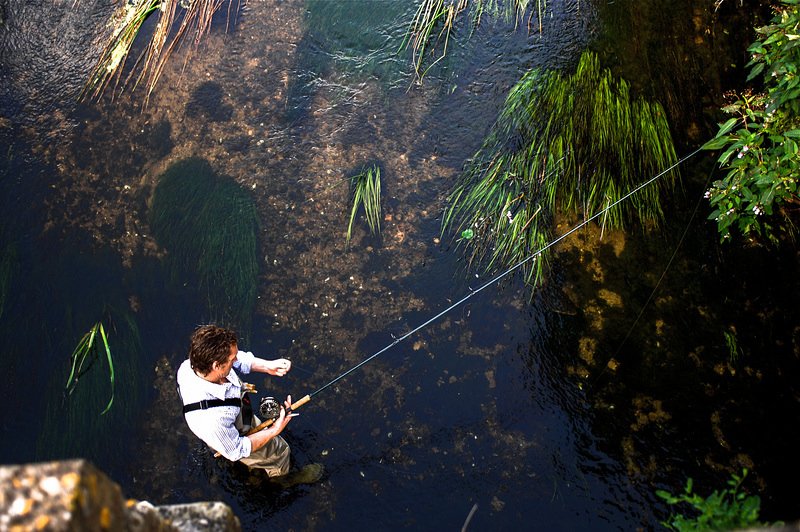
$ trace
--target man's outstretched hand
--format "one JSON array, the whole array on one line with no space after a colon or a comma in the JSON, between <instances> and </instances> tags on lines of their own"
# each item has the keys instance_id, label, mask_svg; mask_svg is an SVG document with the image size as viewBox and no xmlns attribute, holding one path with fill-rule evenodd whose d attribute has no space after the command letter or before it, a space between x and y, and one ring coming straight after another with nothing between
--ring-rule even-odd
<instances>
[{"instance_id":1,"label":"man's outstretched hand","mask_svg":"<svg viewBox=\"0 0 800 532\"><path fill-rule=\"evenodd\" d=\"M256 358L251 367L251 371L265 372L271 375L282 377L291 369L291 363L288 359L282 358L274 360L267 360Z\"/></svg>"}]
</instances>

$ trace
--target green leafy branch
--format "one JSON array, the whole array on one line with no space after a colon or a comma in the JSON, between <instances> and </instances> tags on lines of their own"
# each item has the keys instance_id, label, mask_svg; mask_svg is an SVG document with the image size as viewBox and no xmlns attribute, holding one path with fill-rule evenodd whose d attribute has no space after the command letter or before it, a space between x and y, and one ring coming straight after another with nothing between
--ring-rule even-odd
<instances>
[{"instance_id":1,"label":"green leafy branch","mask_svg":"<svg viewBox=\"0 0 800 532\"><path fill-rule=\"evenodd\" d=\"M786 207L800 204L796 179L800 172L800 159L797 154L800 137L800 46L800 0L782 0L783 7L779 8L771 24L755 30L762 37L747 49L753 56L747 66L752 66L748 80L763 74L765 92L756 94L751 91L730 94L731 103L722 110L735 116L722 124L715 138L703 147L710 150L725 149L717 160L728 172L724 178L715 182L705 195L714 209L708 218L716 222L722 241L729 238L734 228L746 236L763 236L777 243L775 222L784 222L780 229L791 234L795 232Z\"/></svg>"},{"instance_id":2,"label":"green leafy branch","mask_svg":"<svg viewBox=\"0 0 800 532\"><path fill-rule=\"evenodd\" d=\"M107 413L112 405L114 397L114 367L107 336L101 320L96 323L81 339L71 355L71 371L64 390L66 395L72 394L80 379L92 366L101 355L98 338L102 339L103 350L109 365L111 396L109 401L106 407L100 415Z\"/></svg>"},{"instance_id":3,"label":"green leafy branch","mask_svg":"<svg viewBox=\"0 0 800 532\"><path fill-rule=\"evenodd\" d=\"M739 489L747 474L747 469L743 469L742 476L732 474L732 478L726 482L730 487L720 491L714 491L709 497L704 498L692 492L693 488L693 480L689 478L683 494L675 496L664 490L658 490L655 494L666 500L667 504L672 505L682 503L688 503L700 513L696 518L688 518L682 514L671 514L669 520L661 523L671 530L683 531L729 530L744 528L767 526L758 521L760 509L760 498L755 495L748 496Z\"/></svg>"}]
</instances>

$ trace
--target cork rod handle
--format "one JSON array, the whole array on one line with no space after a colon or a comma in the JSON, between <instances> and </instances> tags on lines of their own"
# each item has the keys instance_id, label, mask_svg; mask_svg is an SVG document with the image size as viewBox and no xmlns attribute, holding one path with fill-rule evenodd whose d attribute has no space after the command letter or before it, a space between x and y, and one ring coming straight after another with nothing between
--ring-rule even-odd
<instances>
[{"instance_id":1,"label":"cork rod handle","mask_svg":"<svg viewBox=\"0 0 800 532\"><path fill-rule=\"evenodd\" d=\"M273 424L274 420L270 419L263 422L257 426L252 428L244 434L245 436L249 436L266 428ZM310 395L306 395L306 396L295 402L289 407L291 411L295 410L304 404L310 401Z\"/></svg>"}]
</instances>

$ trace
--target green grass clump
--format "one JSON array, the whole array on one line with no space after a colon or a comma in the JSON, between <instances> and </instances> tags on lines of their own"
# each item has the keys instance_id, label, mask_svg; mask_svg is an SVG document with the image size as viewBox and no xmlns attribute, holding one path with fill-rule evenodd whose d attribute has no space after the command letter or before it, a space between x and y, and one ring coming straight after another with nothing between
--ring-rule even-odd
<instances>
[{"instance_id":1,"label":"green grass clump","mask_svg":"<svg viewBox=\"0 0 800 532\"><path fill-rule=\"evenodd\" d=\"M109 401L101 415L107 413L113 404L114 394L114 365L108 340L102 320L96 323L81 339L71 355L71 370L65 388L65 394L72 394L84 374L88 372L103 353L108 363L110 395ZM103 347L101 354L100 341L102 339Z\"/></svg>"},{"instance_id":2,"label":"green grass clump","mask_svg":"<svg viewBox=\"0 0 800 532\"><path fill-rule=\"evenodd\" d=\"M198 290L205 299L212 318L242 331L248 331L257 293L258 270L256 233L259 223L253 199L231 178L217 175L206 160L191 158L172 164L160 178L153 195L150 217L153 233L159 244L167 250L166 263L173 281L179 283L196 282Z\"/></svg>"},{"instance_id":3,"label":"green grass clump","mask_svg":"<svg viewBox=\"0 0 800 532\"><path fill-rule=\"evenodd\" d=\"M368 226L372 234L377 235L380 233L381 206L380 204L381 194L380 169L376 164L368 168L360 174L355 176L350 179L351 185L351 202L352 204L350 218L346 239L346 247L348 247L352 236L353 225L360 206L364 208Z\"/></svg>"},{"instance_id":4,"label":"green grass clump","mask_svg":"<svg viewBox=\"0 0 800 532\"><path fill-rule=\"evenodd\" d=\"M148 386L144 365L145 355L135 318L129 310L114 311L115 320L109 312L79 339L70 358L56 364L47 387L47 393L36 452L37 460L50 460L79 456L94 460L102 459L120 451L112 446L119 443L115 435L128 428L137 415L142 391ZM65 315L64 328L71 331L80 319L74 313L84 314L83 309L68 308ZM37 337L46 345L53 341L52 349L58 350L70 336L52 338L45 332Z\"/></svg>"},{"instance_id":5,"label":"green grass clump","mask_svg":"<svg viewBox=\"0 0 800 532\"><path fill-rule=\"evenodd\" d=\"M595 53L585 52L574 75L563 76L555 72L536 70L528 72L509 94L500 117L480 150L465 168L452 194L443 221L445 229L454 227L471 238L465 238L470 263L484 263L488 269L512 265L527 258L551 240L551 221L556 212L582 212L588 218L616 201L647 179L675 163L676 157L667 121L660 103L631 98L629 85L623 80L616 80L608 69L601 69ZM610 228L622 227L625 220L635 214L642 220L659 221L662 217L658 186L645 189L606 213L602 222ZM526 280L534 285L540 282L550 255L546 252L526 270ZM669 187L675 174L660 181Z\"/></svg>"},{"instance_id":6,"label":"green grass clump","mask_svg":"<svg viewBox=\"0 0 800 532\"><path fill-rule=\"evenodd\" d=\"M762 529L772 526L782 526L783 522L769 523L759 522L760 498L756 495L749 495L739 490L748 472L747 468L743 470L742 475L732 474L727 483L729 487L721 491L717 490L707 497L703 497L693 492L693 480L689 478L683 493L676 496L664 490L657 490L657 495L665 500L670 505L683 504L683 506L689 505L692 509L689 516L679 513L672 513L668 521L661 522L667 529L681 532L698 531L710 531L742 529Z\"/></svg>"}]
</instances>

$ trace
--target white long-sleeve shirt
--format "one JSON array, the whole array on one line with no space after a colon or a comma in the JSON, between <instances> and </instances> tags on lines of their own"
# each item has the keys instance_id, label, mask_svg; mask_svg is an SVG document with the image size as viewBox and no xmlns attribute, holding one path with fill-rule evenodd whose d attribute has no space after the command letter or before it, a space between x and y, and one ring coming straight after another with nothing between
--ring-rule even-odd
<instances>
[{"instance_id":1,"label":"white long-sleeve shirt","mask_svg":"<svg viewBox=\"0 0 800 532\"><path fill-rule=\"evenodd\" d=\"M234 424L241 408L234 406L219 406L185 413L185 419L191 431L213 449L229 460L234 461L250 456L252 449L250 438L240 436ZM241 398L242 383L235 371L231 370L225 384L218 384L207 381L196 374L187 359L180 366L177 373L177 381L184 406L204 400L218 399ZM239 351L232 367L248 375L255 357L251 352Z\"/></svg>"}]
</instances>

